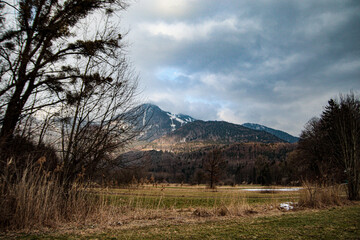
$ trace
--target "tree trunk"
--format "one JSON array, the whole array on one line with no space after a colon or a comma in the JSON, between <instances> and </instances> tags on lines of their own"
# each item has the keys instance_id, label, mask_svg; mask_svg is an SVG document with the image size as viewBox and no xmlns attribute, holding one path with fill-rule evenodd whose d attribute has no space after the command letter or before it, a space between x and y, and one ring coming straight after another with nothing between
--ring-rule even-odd
<instances>
[{"instance_id":1,"label":"tree trunk","mask_svg":"<svg viewBox=\"0 0 360 240\"><path fill-rule=\"evenodd\" d=\"M20 105L22 105L19 101L19 99L16 99L12 98L8 106L4 117L2 126L0 134L0 144L2 147L7 145L6 144L13 136L16 126L21 114L22 106Z\"/></svg>"},{"instance_id":2,"label":"tree trunk","mask_svg":"<svg viewBox=\"0 0 360 240\"><path fill-rule=\"evenodd\" d=\"M357 177L353 176L355 177L348 177L349 181L348 182L348 199L351 200L358 200L360 199L359 190L359 182L358 184L359 179L353 179Z\"/></svg>"}]
</instances>

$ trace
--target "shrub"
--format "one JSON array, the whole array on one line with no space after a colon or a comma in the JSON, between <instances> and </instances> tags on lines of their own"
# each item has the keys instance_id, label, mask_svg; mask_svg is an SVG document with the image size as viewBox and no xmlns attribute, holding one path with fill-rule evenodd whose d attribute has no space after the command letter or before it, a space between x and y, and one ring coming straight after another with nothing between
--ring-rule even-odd
<instances>
[{"instance_id":1,"label":"shrub","mask_svg":"<svg viewBox=\"0 0 360 240\"><path fill-rule=\"evenodd\" d=\"M341 205L344 203L344 199L340 196L343 191L343 185L338 185L328 186L321 184L312 184L306 180L303 184L303 188L300 192L299 206L305 207L318 208L327 207L325 206Z\"/></svg>"}]
</instances>

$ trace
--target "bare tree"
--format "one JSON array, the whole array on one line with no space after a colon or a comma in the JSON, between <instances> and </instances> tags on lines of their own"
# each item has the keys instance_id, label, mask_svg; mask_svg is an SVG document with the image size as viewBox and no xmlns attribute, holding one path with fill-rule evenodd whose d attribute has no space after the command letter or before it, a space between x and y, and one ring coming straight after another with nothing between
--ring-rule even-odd
<instances>
[{"instance_id":1,"label":"bare tree","mask_svg":"<svg viewBox=\"0 0 360 240\"><path fill-rule=\"evenodd\" d=\"M298 166L296 170L304 178L308 181L317 181L323 184L341 181L341 172L340 168L334 160L334 149L329 144L327 131L324 131L321 119L319 118L312 118L305 126L305 127L301 134L297 150L292 155L292 162Z\"/></svg>"},{"instance_id":2,"label":"bare tree","mask_svg":"<svg viewBox=\"0 0 360 240\"><path fill-rule=\"evenodd\" d=\"M112 13L117 10L124 10L127 6L124 0L70 0L66 1L56 0L20 0L17 5L7 4L0 4L1 17L6 15L6 10L15 12L16 18L9 19L16 24L9 24L7 28L0 30L0 121L1 125L0 138L0 150L6 150L16 134L25 133L29 136L36 137L38 145L51 142L59 154L59 165L57 169L60 174L60 178L67 187L77 178L90 178L99 169L119 162L117 157L119 153L142 130L135 127L143 110L135 107L135 101L137 85L137 77L130 65L125 52L124 34L120 34L118 26L111 21ZM35 114L41 114L42 123L33 121ZM87 20L89 16L97 17L97 21ZM86 23L93 22L97 22L97 28Z\"/></svg>"},{"instance_id":3,"label":"bare tree","mask_svg":"<svg viewBox=\"0 0 360 240\"><path fill-rule=\"evenodd\" d=\"M84 84L79 88L78 94L83 96L75 101L71 104L64 104L62 108L58 119L60 124L61 132L60 150L63 167L63 177L66 182L71 182L78 176L91 177L98 169L106 166L110 162L115 160L120 151L138 135L139 130L134 128L137 124L139 111L134 111L134 96L136 93L136 82L124 60L123 64L119 66L117 76L110 81L90 88Z\"/></svg>"},{"instance_id":4,"label":"bare tree","mask_svg":"<svg viewBox=\"0 0 360 240\"><path fill-rule=\"evenodd\" d=\"M215 148L206 154L204 161L203 168L205 171L209 182L209 186L211 189L215 189L223 170L224 170L226 162L222 156L222 153L220 149Z\"/></svg>"}]
</instances>

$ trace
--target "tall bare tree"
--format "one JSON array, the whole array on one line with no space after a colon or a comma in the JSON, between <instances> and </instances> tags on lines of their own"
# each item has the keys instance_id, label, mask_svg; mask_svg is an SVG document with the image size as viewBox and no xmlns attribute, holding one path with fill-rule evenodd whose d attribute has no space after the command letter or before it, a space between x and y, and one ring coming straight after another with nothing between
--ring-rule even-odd
<instances>
[{"instance_id":1,"label":"tall bare tree","mask_svg":"<svg viewBox=\"0 0 360 240\"><path fill-rule=\"evenodd\" d=\"M86 177L90 177L100 168L108 166L110 164L119 164L116 159L121 150L138 135L140 129L136 128L139 120L139 114L142 114L140 107L135 106L134 97L136 93L137 81L124 58L116 68L117 72L111 74L114 76L111 81L108 81L88 87L87 82L82 82L81 86L74 86L74 90L80 97L75 99L71 104L67 103L62 106L58 118L54 118L58 123L61 130L59 145L63 167L63 177L66 182L72 182L80 173ZM98 68L103 68L103 62L93 62L90 59L88 72Z\"/></svg>"},{"instance_id":2,"label":"tall bare tree","mask_svg":"<svg viewBox=\"0 0 360 240\"><path fill-rule=\"evenodd\" d=\"M220 149L215 148L208 152L205 157L203 167L204 171L205 170L207 178L209 183L209 187L212 189L215 189L221 175L222 174L226 164L226 162L223 157Z\"/></svg>"},{"instance_id":3,"label":"tall bare tree","mask_svg":"<svg viewBox=\"0 0 360 240\"><path fill-rule=\"evenodd\" d=\"M112 56L113 51L121 48L121 35L113 33L105 37L96 34L92 39L83 35L79 35L77 31L85 18L96 12L102 11L109 14L118 9L123 9L127 6L123 0L20 0L15 4L9 1L0 1L4 7L0 8L1 14L4 18L4 27L0 32L0 114L1 129L0 134L0 142L2 146L13 136L16 126L21 118L42 108L52 106L65 101L70 102L79 97L71 89L72 82L85 82L89 85L110 81L111 76L105 76L99 72L90 71L72 64L83 57L106 60L105 55ZM37 104L29 106L29 102L34 102ZM36 101L29 101L35 99Z\"/></svg>"},{"instance_id":4,"label":"tall bare tree","mask_svg":"<svg viewBox=\"0 0 360 240\"><path fill-rule=\"evenodd\" d=\"M126 57L124 35L119 32L119 28L110 21L114 11L123 10L128 6L124 0L19 0L16 5L1 1L0 10L7 27L0 30L0 128L0 151L6 150L19 127L23 130L29 127L32 117L36 113L41 114L44 122L36 131L39 145L49 138L59 152L61 178L67 185L79 177L90 177L102 166L107 166L116 159L118 151L133 139L141 129L134 128L142 109L134 109L137 82L137 78ZM90 17L97 18L88 25Z\"/></svg>"}]
</instances>

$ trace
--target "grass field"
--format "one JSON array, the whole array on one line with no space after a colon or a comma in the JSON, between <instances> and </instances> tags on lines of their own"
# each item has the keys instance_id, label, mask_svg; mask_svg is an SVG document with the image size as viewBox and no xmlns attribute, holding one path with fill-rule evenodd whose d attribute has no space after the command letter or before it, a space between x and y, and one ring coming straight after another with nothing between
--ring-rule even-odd
<instances>
[{"instance_id":1,"label":"grass field","mask_svg":"<svg viewBox=\"0 0 360 240\"><path fill-rule=\"evenodd\" d=\"M276 191L276 189L281 187L271 187L275 190L259 191L245 191L244 189L252 188L263 189L266 188L259 185L228 187L219 187L215 190L208 189L204 186L181 186L171 185L154 187L150 185L141 187L132 189L113 189L101 190L100 193L108 198L110 203L120 206L128 206L155 209L171 209L194 208L202 207L209 208L224 206L231 204L246 204L250 205L263 204L276 204L282 202L297 202L300 193L297 191L281 192Z\"/></svg>"},{"instance_id":2,"label":"grass field","mask_svg":"<svg viewBox=\"0 0 360 240\"><path fill-rule=\"evenodd\" d=\"M92 189L91 193L104 198L104 204L98 208L105 206L107 210L104 215L98 215L98 221L83 221L76 223L72 223L52 229L45 229L36 232L30 228L26 233L14 232L0 235L0 239L360 239L360 203L354 203L347 205L325 208L318 210L299 208L292 211L286 211L279 208L279 204L287 201L296 202L299 198L299 191L284 192L272 190L256 192L243 191L247 188L263 188L259 186L220 187L215 191L210 190L203 186L184 186L176 185L156 186L149 185L131 189ZM109 209L113 210L112 216L109 218Z\"/></svg>"}]
</instances>

